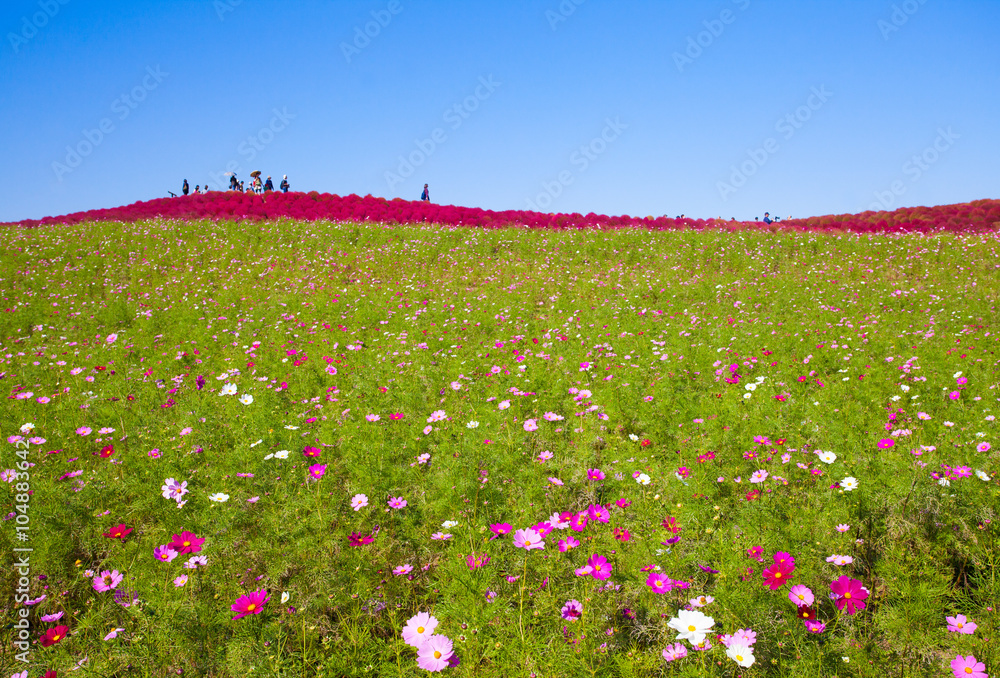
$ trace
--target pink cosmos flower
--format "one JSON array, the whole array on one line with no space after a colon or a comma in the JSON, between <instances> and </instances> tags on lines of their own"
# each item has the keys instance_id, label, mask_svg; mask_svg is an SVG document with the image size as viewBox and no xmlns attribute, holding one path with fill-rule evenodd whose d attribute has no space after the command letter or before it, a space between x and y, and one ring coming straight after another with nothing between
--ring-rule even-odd
<instances>
[{"instance_id":1,"label":"pink cosmos flower","mask_svg":"<svg viewBox=\"0 0 1000 678\"><path fill-rule=\"evenodd\" d=\"M242 596L231 606L231 610L237 613L231 620L239 619L249 614L260 614L263 610L263 608L270 598L267 591L262 589Z\"/></svg>"},{"instance_id":2,"label":"pink cosmos flower","mask_svg":"<svg viewBox=\"0 0 1000 678\"><path fill-rule=\"evenodd\" d=\"M754 484L764 482L767 478L769 474L766 470L761 469L754 472L751 477L750 482Z\"/></svg>"},{"instance_id":3,"label":"pink cosmos flower","mask_svg":"<svg viewBox=\"0 0 1000 678\"><path fill-rule=\"evenodd\" d=\"M815 634L820 634L824 632L826 628L824 623L812 620L805 620L804 624L808 632Z\"/></svg>"},{"instance_id":4,"label":"pink cosmos flower","mask_svg":"<svg viewBox=\"0 0 1000 678\"><path fill-rule=\"evenodd\" d=\"M544 549L545 545L541 535L533 529L520 529L515 532L513 541L515 547L522 548L527 550L538 549Z\"/></svg>"},{"instance_id":5,"label":"pink cosmos flower","mask_svg":"<svg viewBox=\"0 0 1000 678\"><path fill-rule=\"evenodd\" d=\"M117 587L123 579L123 575L116 570L111 571L105 570L93 578L93 589L98 592L103 592L111 590Z\"/></svg>"},{"instance_id":6,"label":"pink cosmos flower","mask_svg":"<svg viewBox=\"0 0 1000 678\"><path fill-rule=\"evenodd\" d=\"M814 595L809 587L799 584L791 587L788 598L795 604L800 607L807 607L812 605L814 601Z\"/></svg>"},{"instance_id":7,"label":"pink cosmos flower","mask_svg":"<svg viewBox=\"0 0 1000 678\"><path fill-rule=\"evenodd\" d=\"M154 557L158 560L164 562L170 562L178 556L178 552L173 549L168 545L162 545L154 548Z\"/></svg>"},{"instance_id":8,"label":"pink cosmos flower","mask_svg":"<svg viewBox=\"0 0 1000 678\"><path fill-rule=\"evenodd\" d=\"M663 650L662 655L665 660L669 662L686 657L688 653L686 648L682 643L678 642L671 646L669 644L666 649Z\"/></svg>"},{"instance_id":9,"label":"pink cosmos flower","mask_svg":"<svg viewBox=\"0 0 1000 678\"><path fill-rule=\"evenodd\" d=\"M590 519L596 521L603 523L608 523L610 520L610 513L605 507L599 504L593 504L588 507L587 512Z\"/></svg>"},{"instance_id":10,"label":"pink cosmos flower","mask_svg":"<svg viewBox=\"0 0 1000 678\"><path fill-rule=\"evenodd\" d=\"M413 566L409 564L405 564L398 566L393 569L393 574L397 576L401 576L407 574L413 570Z\"/></svg>"},{"instance_id":11,"label":"pink cosmos flower","mask_svg":"<svg viewBox=\"0 0 1000 678\"><path fill-rule=\"evenodd\" d=\"M175 587L179 588L185 586L188 580L188 575L180 575L173 580Z\"/></svg>"},{"instance_id":12,"label":"pink cosmos flower","mask_svg":"<svg viewBox=\"0 0 1000 678\"><path fill-rule=\"evenodd\" d=\"M839 555L835 554L826 558L826 562L829 562L835 565L840 566L847 565L853 563L853 557L846 555Z\"/></svg>"},{"instance_id":13,"label":"pink cosmos flower","mask_svg":"<svg viewBox=\"0 0 1000 678\"><path fill-rule=\"evenodd\" d=\"M388 504L389 507L395 509L399 509L403 508L407 506L407 501L401 497L389 497Z\"/></svg>"},{"instance_id":14,"label":"pink cosmos flower","mask_svg":"<svg viewBox=\"0 0 1000 678\"><path fill-rule=\"evenodd\" d=\"M890 448L894 446L895 442L892 438L887 438L883 439L880 439L877 444L877 447L881 449L886 449Z\"/></svg>"},{"instance_id":15,"label":"pink cosmos flower","mask_svg":"<svg viewBox=\"0 0 1000 678\"><path fill-rule=\"evenodd\" d=\"M354 511L356 512L368 505L368 499L366 495L362 494L357 494L352 497L351 501L351 505Z\"/></svg>"},{"instance_id":16,"label":"pink cosmos flower","mask_svg":"<svg viewBox=\"0 0 1000 678\"><path fill-rule=\"evenodd\" d=\"M866 605L864 601L869 595L859 580L853 579L843 575L830 584L831 591L838 596L835 603L839 610L846 610L848 615L852 615L859 611L864 609Z\"/></svg>"},{"instance_id":17,"label":"pink cosmos flower","mask_svg":"<svg viewBox=\"0 0 1000 678\"><path fill-rule=\"evenodd\" d=\"M40 616L40 621L48 623L57 621L64 616L65 612L61 611L53 614L44 615Z\"/></svg>"},{"instance_id":18,"label":"pink cosmos flower","mask_svg":"<svg viewBox=\"0 0 1000 678\"><path fill-rule=\"evenodd\" d=\"M991 448L991 444L987 442L983 442L977 445L977 451L982 453L988 452Z\"/></svg>"},{"instance_id":19,"label":"pink cosmos flower","mask_svg":"<svg viewBox=\"0 0 1000 678\"><path fill-rule=\"evenodd\" d=\"M958 655L950 664L953 674L957 678L988 678L988 674L985 671L985 664L976 660L973 655L964 656Z\"/></svg>"},{"instance_id":20,"label":"pink cosmos flower","mask_svg":"<svg viewBox=\"0 0 1000 678\"><path fill-rule=\"evenodd\" d=\"M846 532L850 529L850 525L846 524L838 524L835 528L837 532L842 533Z\"/></svg>"},{"instance_id":21,"label":"pink cosmos flower","mask_svg":"<svg viewBox=\"0 0 1000 678\"><path fill-rule=\"evenodd\" d=\"M580 545L580 542L571 536L564 539L563 539L558 542L558 547L560 552L566 552Z\"/></svg>"},{"instance_id":22,"label":"pink cosmos flower","mask_svg":"<svg viewBox=\"0 0 1000 678\"><path fill-rule=\"evenodd\" d=\"M324 476L327 466L326 464L316 464L310 466L308 470L311 478L318 480Z\"/></svg>"},{"instance_id":23,"label":"pink cosmos flower","mask_svg":"<svg viewBox=\"0 0 1000 678\"><path fill-rule=\"evenodd\" d=\"M535 419L527 419L523 424L523 429L528 432L532 432L538 430L538 427Z\"/></svg>"},{"instance_id":24,"label":"pink cosmos flower","mask_svg":"<svg viewBox=\"0 0 1000 678\"><path fill-rule=\"evenodd\" d=\"M754 546L749 548L748 548L746 553L749 558L757 560L759 562L763 562L763 548L760 546Z\"/></svg>"},{"instance_id":25,"label":"pink cosmos flower","mask_svg":"<svg viewBox=\"0 0 1000 678\"><path fill-rule=\"evenodd\" d=\"M75 432L81 436L86 436L93 432L91 428L84 426L80 426L82 427L77 428Z\"/></svg>"},{"instance_id":26,"label":"pink cosmos flower","mask_svg":"<svg viewBox=\"0 0 1000 678\"><path fill-rule=\"evenodd\" d=\"M549 477L548 480L551 483L556 486L562 486L565 484L559 478L553 477Z\"/></svg>"},{"instance_id":27,"label":"pink cosmos flower","mask_svg":"<svg viewBox=\"0 0 1000 678\"><path fill-rule=\"evenodd\" d=\"M960 614L953 617L950 616L946 617L947 629L950 632L964 634L973 634L978 627L974 622L968 620L964 615Z\"/></svg>"},{"instance_id":28,"label":"pink cosmos flower","mask_svg":"<svg viewBox=\"0 0 1000 678\"><path fill-rule=\"evenodd\" d=\"M593 468L595 469L588 469L587 474L588 480L605 480L605 474L599 469Z\"/></svg>"},{"instance_id":29,"label":"pink cosmos flower","mask_svg":"<svg viewBox=\"0 0 1000 678\"><path fill-rule=\"evenodd\" d=\"M417 662L419 667L431 672L441 671L449 666L453 657L453 645L451 640L443 635L431 635L418 649Z\"/></svg>"},{"instance_id":30,"label":"pink cosmos flower","mask_svg":"<svg viewBox=\"0 0 1000 678\"><path fill-rule=\"evenodd\" d=\"M402 631L402 637L405 643L416 648L420 648L428 638L430 638L439 623L436 618L425 612L420 612L408 620Z\"/></svg>"}]
</instances>

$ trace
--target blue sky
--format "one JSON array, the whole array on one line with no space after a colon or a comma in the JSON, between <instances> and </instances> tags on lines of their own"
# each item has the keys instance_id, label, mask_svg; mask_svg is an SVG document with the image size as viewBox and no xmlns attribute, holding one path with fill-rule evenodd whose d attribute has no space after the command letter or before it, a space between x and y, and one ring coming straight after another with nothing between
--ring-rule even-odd
<instances>
[{"instance_id":1,"label":"blue sky","mask_svg":"<svg viewBox=\"0 0 1000 678\"><path fill-rule=\"evenodd\" d=\"M0 169L5 177L0 222L126 204L178 192L185 177L192 186L218 181L229 168L245 179L254 168L302 190L416 199L427 182L434 202L496 209L751 219L762 214L803 216L998 198L1000 46L993 33L1000 20L1000 2L923 0L812 1L762 0L669 1L527 0L517 3L393 0L327 2L246 0L163 1L6 0L0 7Z\"/></svg>"}]
</instances>

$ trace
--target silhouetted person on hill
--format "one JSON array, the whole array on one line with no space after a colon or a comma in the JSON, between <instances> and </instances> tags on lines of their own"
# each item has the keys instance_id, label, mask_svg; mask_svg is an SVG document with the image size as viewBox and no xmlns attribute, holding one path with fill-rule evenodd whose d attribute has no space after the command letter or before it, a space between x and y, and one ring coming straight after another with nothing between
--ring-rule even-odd
<instances>
[{"instance_id":1,"label":"silhouetted person on hill","mask_svg":"<svg viewBox=\"0 0 1000 678\"><path fill-rule=\"evenodd\" d=\"M423 191L420 198L421 201L428 202L430 201L429 194L429 189L428 184L425 184Z\"/></svg>"},{"instance_id":2,"label":"silhouetted person on hill","mask_svg":"<svg viewBox=\"0 0 1000 678\"><path fill-rule=\"evenodd\" d=\"M273 184L270 176L269 175L264 185L264 192L269 192L274 190Z\"/></svg>"},{"instance_id":3,"label":"silhouetted person on hill","mask_svg":"<svg viewBox=\"0 0 1000 678\"><path fill-rule=\"evenodd\" d=\"M186 179L183 181L182 190L182 194L186 196L187 195L189 194L189 185Z\"/></svg>"},{"instance_id":4,"label":"silhouetted person on hill","mask_svg":"<svg viewBox=\"0 0 1000 678\"><path fill-rule=\"evenodd\" d=\"M771 224L772 220L770 219L769 212L765 212L764 218L763 221L765 224Z\"/></svg>"},{"instance_id":5,"label":"silhouetted person on hill","mask_svg":"<svg viewBox=\"0 0 1000 678\"><path fill-rule=\"evenodd\" d=\"M280 184L280 189L285 193L289 192L290 185L287 178L287 175L284 175L281 183Z\"/></svg>"},{"instance_id":6,"label":"silhouetted person on hill","mask_svg":"<svg viewBox=\"0 0 1000 678\"><path fill-rule=\"evenodd\" d=\"M240 184L237 179L235 174L233 174L230 179L230 190L238 190L242 191Z\"/></svg>"}]
</instances>

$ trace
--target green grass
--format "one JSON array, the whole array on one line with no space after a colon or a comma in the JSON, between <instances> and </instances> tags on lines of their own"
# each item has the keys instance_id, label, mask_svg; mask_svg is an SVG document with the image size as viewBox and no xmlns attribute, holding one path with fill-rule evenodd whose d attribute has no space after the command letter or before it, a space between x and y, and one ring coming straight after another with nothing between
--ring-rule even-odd
<instances>
[{"instance_id":1,"label":"green grass","mask_svg":"<svg viewBox=\"0 0 1000 678\"><path fill-rule=\"evenodd\" d=\"M294 222L255 224L159 221L8 230L0 234L0 383L8 396L0 407L1 469L18 469L19 428L34 423L24 479L0 485L2 529L4 625L19 620L14 548L30 548L30 607L30 676L54 668L61 676L86 657L80 676L411 676L425 674L399 633L420 610L434 614L462 662L444 674L466 676L940 676L955 656L972 654L999 672L997 542L998 260L996 235L883 237L801 233L488 230ZM667 664L660 655L677 634L666 625L690 598L712 595L713 648ZM548 534L544 551L514 548L511 534L491 540L490 524L506 522L518 530L596 503L610 504L610 522ZM811 587L825 633L808 634L784 588L765 588L760 572L778 550L796 557L793 583ZM184 529L203 537L207 567L184 569L189 553L158 563L152 552ZM859 579L870 592L865 610L843 615L826 596L840 574ZM715 637L745 627L756 631L755 665L739 669ZM125 578L116 590L139 594L128 608L94 589L85 571L118 570ZM272 594L262 613L232 621L234 601L260 588ZM573 574L595 552L615 567L608 582ZM645 583L650 565L691 588L656 595ZM166 477L189 483L184 507L159 493ZM972 635L948 633L944 616L961 613L979 625ZM3 676L26 668L6 642L0 654ZM943 464L985 473L938 483ZM583 603L583 619L565 622L559 611L570 598ZM70 636L47 648L33 642L60 624ZM489 555L488 565L471 571L465 562L470 553ZM134 531L122 540L102 536L121 522ZM682 528L676 544L662 523L669 516ZM17 514L24 512L28 542L17 541ZM849 476L859 479L853 492L829 487ZM832 554L850 555L854 563L839 567L825 561ZM566 554L556 547L568 535L582 543ZM350 546L350 534L375 535L371 544ZM825 465L813 451L833 450L837 461ZM307 480L315 463L327 465L321 480ZM739 384L726 383L731 363L739 365ZM368 506L352 511L353 495L366 494ZM746 556L752 546L762 546L764 563ZM389 496L407 500L404 509L388 509ZM322 450L317 460L302 456L307 444ZM770 473L762 484L749 483L758 468ZM587 481L591 467L606 473L604 481ZM448 419L427 424L439 409Z\"/></svg>"}]
</instances>

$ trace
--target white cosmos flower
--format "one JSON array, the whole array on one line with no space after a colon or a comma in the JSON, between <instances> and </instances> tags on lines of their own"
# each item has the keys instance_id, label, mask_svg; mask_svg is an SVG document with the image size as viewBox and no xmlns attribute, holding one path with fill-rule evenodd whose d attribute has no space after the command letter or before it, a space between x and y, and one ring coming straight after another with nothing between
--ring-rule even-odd
<instances>
[{"instance_id":1,"label":"white cosmos flower","mask_svg":"<svg viewBox=\"0 0 1000 678\"><path fill-rule=\"evenodd\" d=\"M746 668L751 666L755 661L755 657L752 652L752 648L745 645L737 644L731 644L726 651L726 655L740 666Z\"/></svg>"},{"instance_id":2,"label":"white cosmos flower","mask_svg":"<svg viewBox=\"0 0 1000 678\"><path fill-rule=\"evenodd\" d=\"M844 491L851 491L855 489L859 486L858 480L854 477L846 477L840 482L841 486Z\"/></svg>"},{"instance_id":3,"label":"white cosmos flower","mask_svg":"<svg viewBox=\"0 0 1000 678\"><path fill-rule=\"evenodd\" d=\"M690 610L682 609L677 612L677 617L672 618L668 623L669 627L678 631L677 640L686 640L694 645L703 642L714 624L714 619L697 610Z\"/></svg>"},{"instance_id":4,"label":"white cosmos flower","mask_svg":"<svg viewBox=\"0 0 1000 678\"><path fill-rule=\"evenodd\" d=\"M233 395L237 393L237 388L235 384L231 383L227 383L220 391L220 395Z\"/></svg>"},{"instance_id":5,"label":"white cosmos flower","mask_svg":"<svg viewBox=\"0 0 1000 678\"><path fill-rule=\"evenodd\" d=\"M279 601L283 604L285 603L289 600L290 596L291 595L287 592L283 592L281 596L281 600Z\"/></svg>"},{"instance_id":6,"label":"white cosmos flower","mask_svg":"<svg viewBox=\"0 0 1000 678\"><path fill-rule=\"evenodd\" d=\"M990 479L989 475L985 472L981 470L977 470L975 473L978 478L985 482L989 482Z\"/></svg>"},{"instance_id":7,"label":"white cosmos flower","mask_svg":"<svg viewBox=\"0 0 1000 678\"><path fill-rule=\"evenodd\" d=\"M209 499L214 502L224 503L229 499L229 495L224 493L219 492L213 494L209 496Z\"/></svg>"},{"instance_id":8,"label":"white cosmos flower","mask_svg":"<svg viewBox=\"0 0 1000 678\"><path fill-rule=\"evenodd\" d=\"M296 430L300 427L292 425L285 425L285 427L284 428L288 430Z\"/></svg>"},{"instance_id":9,"label":"white cosmos flower","mask_svg":"<svg viewBox=\"0 0 1000 678\"><path fill-rule=\"evenodd\" d=\"M287 459L291 451L286 450L282 450L274 453L274 457L278 459Z\"/></svg>"},{"instance_id":10,"label":"white cosmos flower","mask_svg":"<svg viewBox=\"0 0 1000 678\"><path fill-rule=\"evenodd\" d=\"M240 402L245 405L249 405L253 403L254 399L251 394L242 394L239 399Z\"/></svg>"},{"instance_id":11,"label":"white cosmos flower","mask_svg":"<svg viewBox=\"0 0 1000 678\"><path fill-rule=\"evenodd\" d=\"M640 473L636 478L636 482L642 485L650 485L651 479L648 475L644 473Z\"/></svg>"},{"instance_id":12,"label":"white cosmos flower","mask_svg":"<svg viewBox=\"0 0 1000 678\"><path fill-rule=\"evenodd\" d=\"M818 456L821 461L827 464L831 464L837 460L837 456L834 452L830 451L822 451Z\"/></svg>"},{"instance_id":13,"label":"white cosmos flower","mask_svg":"<svg viewBox=\"0 0 1000 678\"><path fill-rule=\"evenodd\" d=\"M478 427L479 426L479 422L474 420L473 421L469 421L466 425L466 427L470 429L474 429Z\"/></svg>"},{"instance_id":14,"label":"white cosmos flower","mask_svg":"<svg viewBox=\"0 0 1000 678\"><path fill-rule=\"evenodd\" d=\"M628 436L631 441L633 442L637 442L639 441L639 437L635 434L629 434Z\"/></svg>"}]
</instances>

